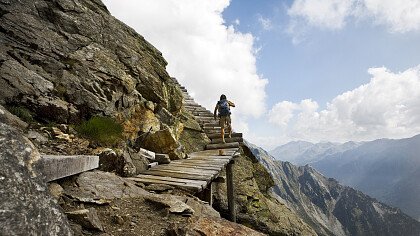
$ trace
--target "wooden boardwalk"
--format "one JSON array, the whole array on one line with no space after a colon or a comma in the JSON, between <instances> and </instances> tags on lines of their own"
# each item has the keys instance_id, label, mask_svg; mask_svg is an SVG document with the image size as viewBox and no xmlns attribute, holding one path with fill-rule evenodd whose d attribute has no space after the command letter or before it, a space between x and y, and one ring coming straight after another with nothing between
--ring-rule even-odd
<instances>
[{"instance_id":1,"label":"wooden boardwalk","mask_svg":"<svg viewBox=\"0 0 420 236\"><path fill-rule=\"evenodd\" d=\"M219 155L219 150L209 150L197 152L189 154L189 158L173 161L169 164L157 165L130 179L137 182L141 182L147 184L165 184L187 190L193 193L197 193L207 189L211 182L219 176L221 172L228 164L232 162L235 155L239 155L238 148L232 148L230 149L224 149L224 155Z\"/></svg>"}]
</instances>

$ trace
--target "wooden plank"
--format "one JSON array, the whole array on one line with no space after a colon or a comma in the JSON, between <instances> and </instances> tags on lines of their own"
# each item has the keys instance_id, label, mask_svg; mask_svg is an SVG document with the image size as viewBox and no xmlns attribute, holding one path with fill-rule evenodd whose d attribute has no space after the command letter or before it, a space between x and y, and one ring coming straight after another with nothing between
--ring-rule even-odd
<instances>
[{"instance_id":1,"label":"wooden plank","mask_svg":"<svg viewBox=\"0 0 420 236\"><path fill-rule=\"evenodd\" d=\"M207 184L207 182L205 181L195 180L176 178L159 176L147 175L140 174L136 176L127 179L135 178L152 179L166 181L182 183L186 183L196 185L201 186L204 188Z\"/></svg>"},{"instance_id":2,"label":"wooden plank","mask_svg":"<svg viewBox=\"0 0 420 236\"><path fill-rule=\"evenodd\" d=\"M228 143L235 142L239 142L239 143L243 142L243 138L241 137L234 137L230 138L225 138L225 141ZM220 138L214 138L216 139L211 139L211 144L215 144L222 143L222 139Z\"/></svg>"},{"instance_id":3,"label":"wooden plank","mask_svg":"<svg viewBox=\"0 0 420 236\"><path fill-rule=\"evenodd\" d=\"M194 156L207 155L217 156L219 153L219 151L215 149L211 150L207 150L193 153L189 154L189 155L192 159ZM225 154L224 156L231 156L236 152L238 152L238 148L231 148L229 149L223 149L223 150Z\"/></svg>"},{"instance_id":4,"label":"wooden plank","mask_svg":"<svg viewBox=\"0 0 420 236\"><path fill-rule=\"evenodd\" d=\"M207 159L212 160L219 159L224 160L233 158L231 156L227 156L213 155L196 155L198 156L193 156L190 158L188 159L203 159L203 160Z\"/></svg>"},{"instance_id":5,"label":"wooden plank","mask_svg":"<svg viewBox=\"0 0 420 236\"><path fill-rule=\"evenodd\" d=\"M223 166L229 161L209 161L197 159L198 160L190 159L189 159L182 162L171 162L172 165L172 163L176 164L180 164L195 165L206 165L210 167Z\"/></svg>"},{"instance_id":6,"label":"wooden plank","mask_svg":"<svg viewBox=\"0 0 420 236\"><path fill-rule=\"evenodd\" d=\"M180 164L170 164L174 166L185 167L191 167L196 169L211 170L215 170L219 171L223 168L220 166L209 166L204 164L200 165L184 163Z\"/></svg>"},{"instance_id":7,"label":"wooden plank","mask_svg":"<svg viewBox=\"0 0 420 236\"><path fill-rule=\"evenodd\" d=\"M224 165L230 161L228 160L204 160L196 159L198 160L190 159L188 160L186 160L185 163L199 163L213 165Z\"/></svg>"},{"instance_id":8,"label":"wooden plank","mask_svg":"<svg viewBox=\"0 0 420 236\"><path fill-rule=\"evenodd\" d=\"M220 133L218 134L208 134L207 136L211 139L217 138L221 138L221 134ZM232 133L232 137L242 137L242 133ZM229 137L228 136L228 134L225 134L225 138Z\"/></svg>"},{"instance_id":9,"label":"wooden plank","mask_svg":"<svg viewBox=\"0 0 420 236\"><path fill-rule=\"evenodd\" d=\"M45 175L46 181L50 181L81 173L90 170L94 169L99 167L99 156L79 155L73 156L51 155L42 155L39 161L40 163L40 171Z\"/></svg>"},{"instance_id":10,"label":"wooden plank","mask_svg":"<svg viewBox=\"0 0 420 236\"><path fill-rule=\"evenodd\" d=\"M183 173L195 174L214 175L218 174L218 171L214 170L202 170L204 169L198 170L191 167L182 167L171 165L168 166L158 166L154 168L150 169L151 170L165 170Z\"/></svg>"},{"instance_id":11,"label":"wooden plank","mask_svg":"<svg viewBox=\"0 0 420 236\"><path fill-rule=\"evenodd\" d=\"M206 145L206 149L217 149L232 148L239 147L239 143L238 142L234 142L232 143L216 144L210 144Z\"/></svg>"},{"instance_id":12,"label":"wooden plank","mask_svg":"<svg viewBox=\"0 0 420 236\"><path fill-rule=\"evenodd\" d=\"M207 175L203 175L184 173L175 172L160 170L155 170L157 171L151 170L149 170L144 172L141 174L151 175L164 176L168 177L179 178L195 180L201 180L209 182L217 176Z\"/></svg>"}]
</instances>

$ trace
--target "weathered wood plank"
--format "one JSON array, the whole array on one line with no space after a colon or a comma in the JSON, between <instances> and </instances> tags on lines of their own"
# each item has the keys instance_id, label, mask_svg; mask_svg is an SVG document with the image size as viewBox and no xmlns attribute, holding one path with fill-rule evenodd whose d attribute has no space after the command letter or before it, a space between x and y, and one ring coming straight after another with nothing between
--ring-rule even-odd
<instances>
[{"instance_id":1,"label":"weathered wood plank","mask_svg":"<svg viewBox=\"0 0 420 236\"><path fill-rule=\"evenodd\" d=\"M239 147L239 143L237 142L233 142L233 143L211 144L206 145L206 149L219 149L230 148L234 148Z\"/></svg>"},{"instance_id":2,"label":"weathered wood plank","mask_svg":"<svg viewBox=\"0 0 420 236\"><path fill-rule=\"evenodd\" d=\"M167 165L169 166L157 166L149 170L164 170L186 173L194 174L198 174L213 175L218 174L218 171L212 170L202 170L204 169L198 170L197 169L190 167L182 167L171 165Z\"/></svg>"},{"instance_id":3,"label":"weathered wood plank","mask_svg":"<svg viewBox=\"0 0 420 236\"><path fill-rule=\"evenodd\" d=\"M39 161L40 163L41 172L46 176L46 181L50 181L81 173L90 170L94 169L99 167L99 156L90 156L84 155L72 156L50 155L43 155Z\"/></svg>"},{"instance_id":4,"label":"weathered wood plank","mask_svg":"<svg viewBox=\"0 0 420 236\"><path fill-rule=\"evenodd\" d=\"M208 184L207 183L206 181L196 180L185 179L168 177L160 176L146 175L140 174L136 176L127 179L135 178L152 179L166 181L182 183L186 183L200 186L204 187Z\"/></svg>"},{"instance_id":5,"label":"weathered wood plank","mask_svg":"<svg viewBox=\"0 0 420 236\"><path fill-rule=\"evenodd\" d=\"M211 139L217 138L221 138L221 134L220 133L218 134L208 134L207 136ZM243 136L242 133L232 133L232 137L241 137ZM229 137L228 136L227 132L225 135L225 138Z\"/></svg>"},{"instance_id":6,"label":"weathered wood plank","mask_svg":"<svg viewBox=\"0 0 420 236\"><path fill-rule=\"evenodd\" d=\"M207 164L211 165L209 164L218 165L224 165L230 161L228 160L202 160L196 159L198 160L192 159L188 159L190 160L185 160L185 163L200 163Z\"/></svg>"},{"instance_id":7,"label":"weathered wood plank","mask_svg":"<svg viewBox=\"0 0 420 236\"><path fill-rule=\"evenodd\" d=\"M197 169L211 170L215 170L219 171L223 168L222 166L218 166L202 164L201 165L185 163L182 163L178 164L170 164L174 166L185 167L191 167Z\"/></svg>"},{"instance_id":8,"label":"weathered wood plank","mask_svg":"<svg viewBox=\"0 0 420 236\"><path fill-rule=\"evenodd\" d=\"M157 171L149 170L147 171L142 173L142 174L151 175L163 176L170 177L187 179L196 180L201 180L205 181L210 182L214 177L210 175L201 175L185 173L174 172L166 171L161 171L155 170Z\"/></svg>"},{"instance_id":9,"label":"weathered wood plank","mask_svg":"<svg viewBox=\"0 0 420 236\"><path fill-rule=\"evenodd\" d=\"M209 161L197 159L198 160L193 159L189 159L182 162L172 162L170 163L179 164L191 164L206 165L214 167L217 166L222 166L229 161L224 161L220 160L216 161Z\"/></svg>"},{"instance_id":10,"label":"weathered wood plank","mask_svg":"<svg viewBox=\"0 0 420 236\"><path fill-rule=\"evenodd\" d=\"M229 159L229 160L233 158L231 156L227 156L213 155L196 155L198 156L194 156L189 159L193 159L208 160L206 159L211 160L219 159L224 160Z\"/></svg>"},{"instance_id":11,"label":"weathered wood plank","mask_svg":"<svg viewBox=\"0 0 420 236\"><path fill-rule=\"evenodd\" d=\"M217 156L219 153L220 152L216 149L212 149L214 150L208 150L192 153L188 155L192 158L195 156L208 155L213 156ZM231 148L227 149L223 149L224 153L225 153L224 156L232 156L235 152L237 153L239 149L237 148Z\"/></svg>"},{"instance_id":12,"label":"weathered wood plank","mask_svg":"<svg viewBox=\"0 0 420 236\"><path fill-rule=\"evenodd\" d=\"M228 143L235 142L239 142L239 143L243 142L243 138L241 137L234 137L230 138L225 138L225 141ZM216 139L211 139L211 144L215 144L222 143L222 139L220 138L214 138Z\"/></svg>"}]
</instances>

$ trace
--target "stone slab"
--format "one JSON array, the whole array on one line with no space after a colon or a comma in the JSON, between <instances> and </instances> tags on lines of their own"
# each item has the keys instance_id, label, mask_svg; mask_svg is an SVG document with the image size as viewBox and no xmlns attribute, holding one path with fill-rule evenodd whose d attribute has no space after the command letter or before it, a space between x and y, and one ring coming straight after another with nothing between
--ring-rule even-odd
<instances>
[{"instance_id":1,"label":"stone slab","mask_svg":"<svg viewBox=\"0 0 420 236\"><path fill-rule=\"evenodd\" d=\"M43 155L39 161L42 172L45 176L47 181L51 181L73 175L78 174L90 170L95 169L99 167L99 156L93 156L83 155L71 156L49 155Z\"/></svg>"}]
</instances>

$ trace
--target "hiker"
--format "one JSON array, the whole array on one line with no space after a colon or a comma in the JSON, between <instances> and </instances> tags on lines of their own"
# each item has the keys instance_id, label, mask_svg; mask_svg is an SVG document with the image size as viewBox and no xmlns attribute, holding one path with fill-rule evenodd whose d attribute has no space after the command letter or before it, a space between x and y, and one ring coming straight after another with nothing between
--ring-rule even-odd
<instances>
[{"instance_id":1,"label":"hiker","mask_svg":"<svg viewBox=\"0 0 420 236\"><path fill-rule=\"evenodd\" d=\"M235 104L232 102L227 100L226 95L222 94L219 101L218 101L214 110L214 120L216 120L216 112L218 111L219 120L219 124L221 128L221 132L222 142L225 143L225 133L224 128L227 127L229 135L228 137L231 138L232 130L231 121L230 114L231 116L230 107L235 107Z\"/></svg>"}]
</instances>

